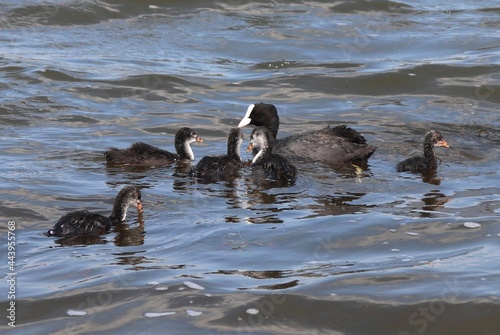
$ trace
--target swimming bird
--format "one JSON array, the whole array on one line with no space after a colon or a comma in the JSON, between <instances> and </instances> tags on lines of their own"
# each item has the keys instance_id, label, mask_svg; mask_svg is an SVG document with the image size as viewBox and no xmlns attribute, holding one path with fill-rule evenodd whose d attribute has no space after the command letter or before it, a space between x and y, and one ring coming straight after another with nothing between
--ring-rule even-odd
<instances>
[{"instance_id":1,"label":"swimming bird","mask_svg":"<svg viewBox=\"0 0 500 335\"><path fill-rule=\"evenodd\" d=\"M108 217L95 213L90 212L86 210L81 210L72 212L63 216L55 223L54 227L47 232L47 236L55 236L59 237L68 236L78 236L99 235L109 232L112 226L125 220L129 206L133 206L137 208L138 212L142 212L141 192L137 187L131 186L126 186L117 193L111 215Z\"/></svg>"},{"instance_id":2,"label":"swimming bird","mask_svg":"<svg viewBox=\"0 0 500 335\"><path fill-rule=\"evenodd\" d=\"M345 125L340 125L333 128L329 126L319 130L309 131L279 139L277 139L274 145L273 152L288 157L294 156L309 159L315 161L334 164L355 162L360 161L366 161L373 153L377 148L373 146L367 145L364 137L357 131ZM279 127L279 118L277 110L273 104L262 103L250 104L244 117L240 122L238 127L243 127L247 125L264 126L271 130L274 140L277 136Z\"/></svg>"},{"instance_id":3,"label":"swimming bird","mask_svg":"<svg viewBox=\"0 0 500 335\"><path fill-rule=\"evenodd\" d=\"M134 143L130 148L124 149L111 148L107 151L104 154L108 164L144 166L159 166L170 165L178 161L185 160L194 160L194 154L190 144L194 142L203 142L203 140L199 137L195 131L187 127L183 127L175 134L175 144L176 154L170 152L142 142Z\"/></svg>"},{"instance_id":4,"label":"swimming bird","mask_svg":"<svg viewBox=\"0 0 500 335\"><path fill-rule=\"evenodd\" d=\"M424 156L411 157L397 164L396 168L398 172L402 172L406 171L419 173L423 173L430 172L437 169L437 159L434 151L434 147L444 147L449 148L449 146L442 136L439 131L431 130L426 135L424 139L423 146Z\"/></svg>"},{"instance_id":5,"label":"swimming bird","mask_svg":"<svg viewBox=\"0 0 500 335\"><path fill-rule=\"evenodd\" d=\"M247 151L250 152L255 148L259 148L258 152L254 157L252 161L252 167L255 168L261 167L271 179L281 180L282 181L293 182L297 177L298 173L296 167L292 164L284 157L278 154L273 153L273 144L274 140L272 132L267 127L260 126L253 129Z\"/></svg>"},{"instance_id":6,"label":"swimming bird","mask_svg":"<svg viewBox=\"0 0 500 335\"><path fill-rule=\"evenodd\" d=\"M228 132L227 149L227 155L211 156L205 156L198 162L194 169L190 171L189 175L193 177L202 178L207 180L218 179L235 176L243 166L242 160L240 156L240 147L243 140L243 134L239 128L233 128Z\"/></svg>"}]
</instances>

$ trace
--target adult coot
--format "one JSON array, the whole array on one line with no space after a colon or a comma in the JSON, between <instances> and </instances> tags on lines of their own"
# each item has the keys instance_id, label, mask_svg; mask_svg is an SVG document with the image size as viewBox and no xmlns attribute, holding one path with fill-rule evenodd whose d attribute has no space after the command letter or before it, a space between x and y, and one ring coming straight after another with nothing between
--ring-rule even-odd
<instances>
[{"instance_id":1,"label":"adult coot","mask_svg":"<svg viewBox=\"0 0 500 335\"><path fill-rule=\"evenodd\" d=\"M345 125L340 125L333 128L329 126L320 130L310 131L276 140L273 151L274 152L288 157L293 156L305 158L321 162L334 164L354 162L367 160L373 153L377 147L367 145L365 139L360 133ZM237 127L243 127L249 124L257 126L264 126L270 130L274 139L276 139L279 127L279 117L275 105L262 103L252 104L248 107L246 114Z\"/></svg>"}]
</instances>

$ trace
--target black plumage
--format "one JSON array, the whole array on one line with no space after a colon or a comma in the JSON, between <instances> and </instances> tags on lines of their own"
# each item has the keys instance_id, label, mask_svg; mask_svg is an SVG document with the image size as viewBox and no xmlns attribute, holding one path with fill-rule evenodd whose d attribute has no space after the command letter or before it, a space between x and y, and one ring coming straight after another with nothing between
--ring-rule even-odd
<instances>
[{"instance_id":1,"label":"black plumage","mask_svg":"<svg viewBox=\"0 0 500 335\"><path fill-rule=\"evenodd\" d=\"M141 142L134 143L130 148L124 149L111 148L103 154L109 164L122 165L149 166L159 166L170 165L178 161L185 160L194 160L194 154L190 145L192 142L202 142L202 139L197 135L195 131L187 127L183 127L176 133L174 143L176 151L175 154L151 145Z\"/></svg>"},{"instance_id":2,"label":"black plumage","mask_svg":"<svg viewBox=\"0 0 500 335\"><path fill-rule=\"evenodd\" d=\"M205 156L198 162L194 169L189 172L190 176L209 180L223 179L229 177L234 177L240 170L243 166L240 154L240 147L243 140L243 134L239 128L232 128L228 134L227 147L227 155L211 156Z\"/></svg>"},{"instance_id":3,"label":"black plumage","mask_svg":"<svg viewBox=\"0 0 500 335\"><path fill-rule=\"evenodd\" d=\"M248 148L248 152L255 148L259 148L259 150L252 160L252 168L262 168L268 176L269 178L282 181L293 182L297 177L298 173L296 167L288 161L288 159L278 154L273 153L273 145L274 141L272 132L266 127L261 126L256 128L252 131Z\"/></svg>"},{"instance_id":4,"label":"black plumage","mask_svg":"<svg viewBox=\"0 0 500 335\"><path fill-rule=\"evenodd\" d=\"M449 146L442 136L439 131L430 130L426 135L424 139L423 146L424 155L409 158L397 164L396 168L398 172L406 172L404 171L419 173L425 173L437 170L437 165L438 165L434 150L435 147L444 147L448 148Z\"/></svg>"},{"instance_id":5,"label":"black plumage","mask_svg":"<svg viewBox=\"0 0 500 335\"><path fill-rule=\"evenodd\" d=\"M367 145L364 137L357 131L345 125L341 125L334 127L329 126L319 130L310 131L280 139L277 138L279 127L279 118L277 110L273 104L259 103L250 105L244 118L240 122L239 127L243 127L249 124L257 126L263 126L269 129L276 140L274 144L273 152L288 157L294 156L308 159L320 162L333 164L366 161L375 151L376 147Z\"/></svg>"},{"instance_id":6,"label":"black plumage","mask_svg":"<svg viewBox=\"0 0 500 335\"><path fill-rule=\"evenodd\" d=\"M125 186L116 196L112 212L109 217L83 210L75 211L65 215L58 220L52 229L47 232L47 236L55 236L59 237L66 236L79 236L104 234L108 232L114 224L124 221L128 210L129 206L133 206L137 208L140 213L142 211L141 192L137 187L129 186Z\"/></svg>"}]
</instances>

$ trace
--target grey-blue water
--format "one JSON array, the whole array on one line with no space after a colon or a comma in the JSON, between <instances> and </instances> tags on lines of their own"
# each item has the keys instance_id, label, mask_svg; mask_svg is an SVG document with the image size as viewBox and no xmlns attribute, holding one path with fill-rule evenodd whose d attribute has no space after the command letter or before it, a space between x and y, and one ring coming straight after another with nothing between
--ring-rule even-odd
<instances>
[{"instance_id":1,"label":"grey-blue water","mask_svg":"<svg viewBox=\"0 0 500 335\"><path fill-rule=\"evenodd\" d=\"M499 104L500 100L500 7L497 1L334 1L330 2L164 1L32 1L4 1L0 11L0 183L0 270L0 330L15 334L390 334L497 334L500 327L500 276L498 265L500 250ZM193 145L197 161L203 156L225 153L227 131L238 124L250 104L262 101L277 105L281 120L279 137L344 123L361 132L377 149L365 169L298 162L299 178L293 186L281 187L252 179L249 170L233 181L204 184L188 178L179 166L143 169L107 167L102 153L109 147L125 148L138 140L173 151L174 132L185 125L194 128L205 142ZM108 215L118 189L129 184L142 187L144 211L140 217L132 208L125 223L108 234L84 243L43 236L63 214L84 208ZM431 129L440 130L451 148L436 149L441 162L434 177L395 172L398 161L421 153L424 133ZM243 128L246 146L252 128Z\"/></svg>"}]
</instances>

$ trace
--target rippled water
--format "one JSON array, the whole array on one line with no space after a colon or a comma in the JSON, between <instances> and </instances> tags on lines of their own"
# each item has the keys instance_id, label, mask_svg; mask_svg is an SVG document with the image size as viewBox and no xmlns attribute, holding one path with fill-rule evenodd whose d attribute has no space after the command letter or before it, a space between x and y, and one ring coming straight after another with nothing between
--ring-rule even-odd
<instances>
[{"instance_id":1,"label":"rippled water","mask_svg":"<svg viewBox=\"0 0 500 335\"><path fill-rule=\"evenodd\" d=\"M417 3L376 0L319 2L171 1L5 1L0 11L0 60L1 188L0 192L2 293L0 303L3 315L0 329L8 331L9 273L16 270L16 334L120 333L231 334L496 334L500 326L500 286L498 264L500 234L499 129L500 77L500 8L497 1L421 1ZM369 143L378 147L365 170L296 162L301 176L290 188L256 181L247 174L231 182L202 184L185 177L185 166L148 169L106 167L102 153L109 147L125 148L136 140L173 150L173 135L182 126L195 128L205 143L192 145L197 158L225 152L227 131L238 124L249 104L261 101L276 104L282 121L279 137L344 122L363 133ZM131 209L127 222L101 238L84 241L59 240L42 235L66 212L84 208L105 214L110 211L116 192L125 184L141 185L145 212L140 217ZM436 176L429 177L395 172L396 163L421 151L421 139L427 130L440 129L451 148L436 150L441 160ZM16 221L16 268L8 267L8 221ZM251 129L244 128L247 143Z\"/></svg>"}]
</instances>

